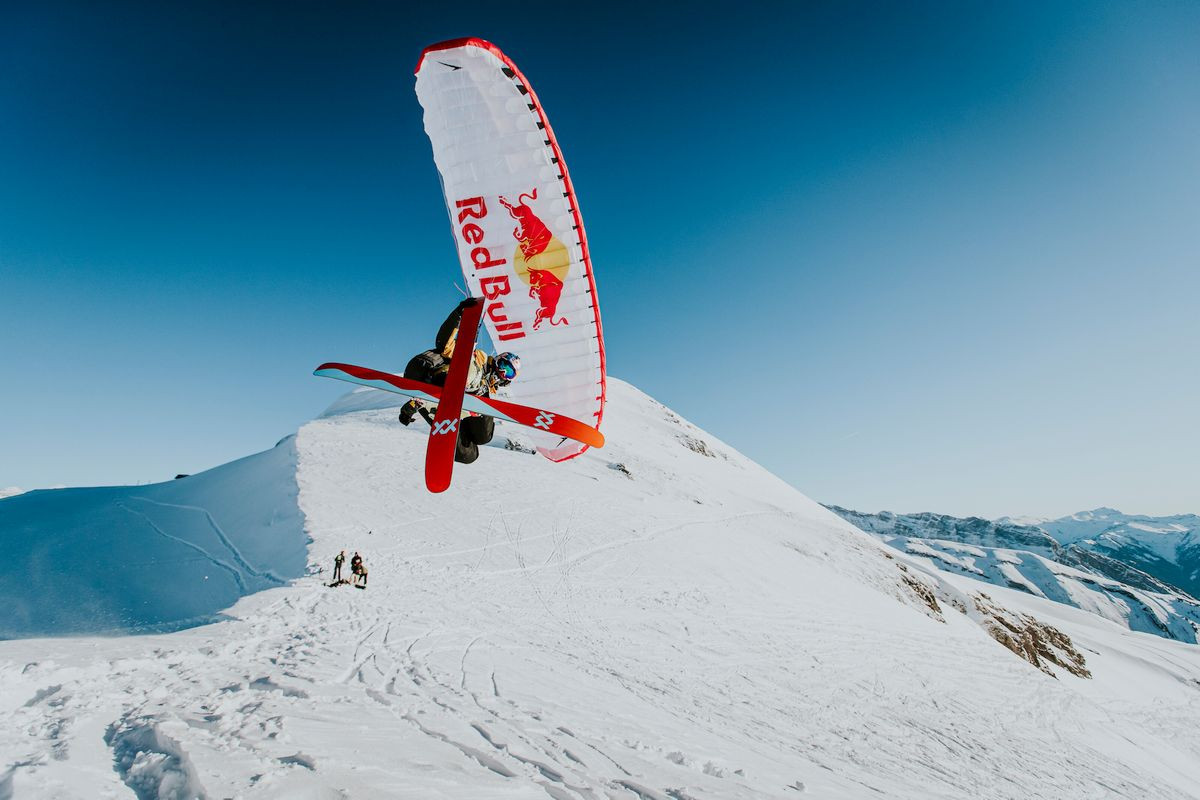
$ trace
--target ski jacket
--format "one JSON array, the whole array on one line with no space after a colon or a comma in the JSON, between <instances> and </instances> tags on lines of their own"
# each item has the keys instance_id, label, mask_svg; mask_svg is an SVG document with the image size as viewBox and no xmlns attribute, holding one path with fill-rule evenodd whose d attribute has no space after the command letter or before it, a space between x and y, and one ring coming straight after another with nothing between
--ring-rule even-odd
<instances>
[{"instance_id":1,"label":"ski jacket","mask_svg":"<svg viewBox=\"0 0 1200 800\"><path fill-rule=\"evenodd\" d=\"M482 350L477 349L472 352L472 363L469 368L465 392L478 396L489 396L495 392L499 385L495 378L496 371L493 358L489 356ZM453 359L455 339L464 307L460 304L450 314L440 327L435 340L435 351L445 359L445 363L437 368L435 372L440 380L433 381L439 385L444 384L445 376L449 369L449 361Z\"/></svg>"}]
</instances>

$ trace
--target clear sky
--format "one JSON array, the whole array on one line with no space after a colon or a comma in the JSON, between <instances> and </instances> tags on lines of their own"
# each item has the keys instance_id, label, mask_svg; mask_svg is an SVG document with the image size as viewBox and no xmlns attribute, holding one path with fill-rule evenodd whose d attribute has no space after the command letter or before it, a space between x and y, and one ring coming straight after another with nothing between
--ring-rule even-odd
<instances>
[{"instance_id":1,"label":"clear sky","mask_svg":"<svg viewBox=\"0 0 1200 800\"><path fill-rule=\"evenodd\" d=\"M756 3L716 4L224 3L7 3L0 21L0 481L25 488L159 481L265 449L326 407L345 388L309 374L320 361L341 360L398 370L458 299L452 240L411 74L423 45L468 34L493 40L516 61L541 96L571 169L593 252L611 373L643 389L817 499L865 510L1057 515L1101 505L1149 514L1200 512L1200 6L1194 3Z\"/></svg>"}]
</instances>

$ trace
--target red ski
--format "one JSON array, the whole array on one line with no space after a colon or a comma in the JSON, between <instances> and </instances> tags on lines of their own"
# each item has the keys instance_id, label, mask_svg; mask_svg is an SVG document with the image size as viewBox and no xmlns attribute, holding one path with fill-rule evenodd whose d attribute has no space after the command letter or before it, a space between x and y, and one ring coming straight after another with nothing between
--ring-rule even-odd
<instances>
[{"instance_id":1,"label":"red ski","mask_svg":"<svg viewBox=\"0 0 1200 800\"><path fill-rule=\"evenodd\" d=\"M427 487L433 493L443 492L450 486L458 437L464 396L470 367L472 363L477 332L484 308L483 298L473 298L474 302L464 308L457 331L449 371L443 386L427 447L425 476Z\"/></svg>"},{"instance_id":2,"label":"red ski","mask_svg":"<svg viewBox=\"0 0 1200 800\"><path fill-rule=\"evenodd\" d=\"M493 417L561 436L595 448L604 447L604 437L596 428L557 412L526 406L495 398L465 395L461 404L464 410ZM440 402L443 388L366 367L329 361L313 371L315 375L357 384L414 398L436 405Z\"/></svg>"}]
</instances>

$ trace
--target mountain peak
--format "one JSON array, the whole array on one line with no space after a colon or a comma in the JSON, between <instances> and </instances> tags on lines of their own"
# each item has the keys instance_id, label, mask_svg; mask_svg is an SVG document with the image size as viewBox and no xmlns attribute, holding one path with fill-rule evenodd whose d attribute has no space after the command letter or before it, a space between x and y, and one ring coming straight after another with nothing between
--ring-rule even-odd
<instances>
[{"instance_id":1,"label":"mountain peak","mask_svg":"<svg viewBox=\"0 0 1200 800\"><path fill-rule=\"evenodd\" d=\"M1089 519L1108 518L1125 516L1122 512L1114 508L1101 506L1087 511L1078 512L1071 516L1075 519Z\"/></svg>"}]
</instances>

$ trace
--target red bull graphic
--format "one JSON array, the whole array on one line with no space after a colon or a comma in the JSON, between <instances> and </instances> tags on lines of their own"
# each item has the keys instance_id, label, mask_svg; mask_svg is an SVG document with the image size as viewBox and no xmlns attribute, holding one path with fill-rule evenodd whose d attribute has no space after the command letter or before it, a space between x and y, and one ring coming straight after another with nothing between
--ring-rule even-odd
<instances>
[{"instance_id":1,"label":"red bull graphic","mask_svg":"<svg viewBox=\"0 0 1200 800\"><path fill-rule=\"evenodd\" d=\"M563 287L563 281L548 269L529 268L528 272L530 283L530 297L538 300L539 306L535 313L535 318L532 326L533 330L537 330L543 321L549 321L551 325L567 324L566 317L561 317L555 321L554 317Z\"/></svg>"},{"instance_id":2,"label":"red bull graphic","mask_svg":"<svg viewBox=\"0 0 1200 800\"><path fill-rule=\"evenodd\" d=\"M575 188L559 143L536 91L514 62L492 43L468 37L427 47L416 68L416 89L450 213L462 272L473 292L486 300L484 317L492 343L526 355L526 374L506 389L512 398L551 403L547 407L599 427L606 399L606 361L600 309L589 246ZM556 462L584 452L588 444L549 435L532 419L531 440L542 455ZM567 59L571 52L566 39L547 45Z\"/></svg>"},{"instance_id":3,"label":"red bull graphic","mask_svg":"<svg viewBox=\"0 0 1200 800\"><path fill-rule=\"evenodd\" d=\"M527 193L522 193L518 198L519 203L514 206L504 196L499 196L499 201L519 224L513 231L513 235L518 241L524 260L528 261L544 252L553 239L551 231L535 214L524 198L537 200L537 192L536 188Z\"/></svg>"},{"instance_id":4,"label":"red bull graphic","mask_svg":"<svg viewBox=\"0 0 1200 800\"><path fill-rule=\"evenodd\" d=\"M530 202L537 199L537 188L518 196L518 204L513 204L504 196L499 196L499 201L518 224L511 233L518 243L518 251L514 255L514 267L516 274L530 285L529 296L539 302L531 328L536 331L544 321L553 326L569 324L565 316L557 316L557 309L570 267L570 256L566 248L532 209Z\"/></svg>"}]
</instances>

